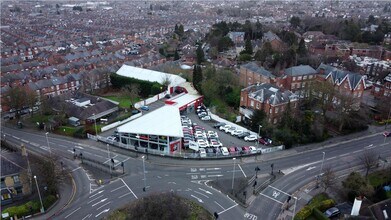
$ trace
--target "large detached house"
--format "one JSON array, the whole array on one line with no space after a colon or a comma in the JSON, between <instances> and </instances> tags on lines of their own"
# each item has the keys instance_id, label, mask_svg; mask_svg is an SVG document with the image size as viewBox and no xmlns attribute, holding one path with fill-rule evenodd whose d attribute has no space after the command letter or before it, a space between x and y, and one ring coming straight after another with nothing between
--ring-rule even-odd
<instances>
[{"instance_id":1,"label":"large detached house","mask_svg":"<svg viewBox=\"0 0 391 220\"><path fill-rule=\"evenodd\" d=\"M275 76L269 71L264 68L259 66L254 62L251 62L240 66L240 85L245 87L258 83L273 83L275 79Z\"/></svg>"},{"instance_id":2,"label":"large detached house","mask_svg":"<svg viewBox=\"0 0 391 220\"><path fill-rule=\"evenodd\" d=\"M269 122L275 124L281 120L283 113L287 108L289 103L291 110L298 108L298 97L290 91L281 89L271 84L267 83L261 84L255 84L241 90L240 108L240 112L243 120L245 121L251 118L254 110L263 110L266 114Z\"/></svg>"}]
</instances>

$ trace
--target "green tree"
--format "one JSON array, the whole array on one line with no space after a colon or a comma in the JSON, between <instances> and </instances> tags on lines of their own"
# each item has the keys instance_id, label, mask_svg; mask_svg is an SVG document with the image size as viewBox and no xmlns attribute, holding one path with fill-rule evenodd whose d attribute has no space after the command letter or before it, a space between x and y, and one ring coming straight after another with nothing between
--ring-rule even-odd
<instances>
[{"instance_id":1,"label":"green tree","mask_svg":"<svg viewBox=\"0 0 391 220\"><path fill-rule=\"evenodd\" d=\"M266 122L266 117L267 117L266 113L262 110L255 109L257 110L254 110L252 117L251 115L250 126L251 130L254 131L258 132L259 128L259 125L265 126L264 125Z\"/></svg>"},{"instance_id":2,"label":"green tree","mask_svg":"<svg viewBox=\"0 0 391 220\"><path fill-rule=\"evenodd\" d=\"M299 43L297 52L299 56L303 57L307 55L307 50L305 44L304 39L302 38Z\"/></svg>"},{"instance_id":3,"label":"green tree","mask_svg":"<svg viewBox=\"0 0 391 220\"><path fill-rule=\"evenodd\" d=\"M251 39L247 38L245 42L245 46L244 53L249 54L251 56L253 53L253 48L252 46Z\"/></svg>"},{"instance_id":4,"label":"green tree","mask_svg":"<svg viewBox=\"0 0 391 220\"><path fill-rule=\"evenodd\" d=\"M258 50L254 57L257 61L265 62L267 57L272 55L273 53L273 51L272 46L270 42L265 42L267 43L264 43L261 50Z\"/></svg>"},{"instance_id":5,"label":"green tree","mask_svg":"<svg viewBox=\"0 0 391 220\"><path fill-rule=\"evenodd\" d=\"M234 46L234 44L232 40L227 36L223 36L225 37L220 38L218 42L218 46L217 47L219 52L222 52L228 50L229 48Z\"/></svg>"},{"instance_id":6,"label":"green tree","mask_svg":"<svg viewBox=\"0 0 391 220\"><path fill-rule=\"evenodd\" d=\"M193 84L196 89L200 92L201 92L201 85L203 78L201 66L197 65L194 65L193 74Z\"/></svg>"},{"instance_id":7,"label":"green tree","mask_svg":"<svg viewBox=\"0 0 391 220\"><path fill-rule=\"evenodd\" d=\"M197 63L199 65L203 62L205 61L205 57L204 52L202 48L202 46L203 45L199 44L196 51Z\"/></svg>"},{"instance_id":8,"label":"green tree","mask_svg":"<svg viewBox=\"0 0 391 220\"><path fill-rule=\"evenodd\" d=\"M252 59L251 55L246 53L242 53L241 55L240 53L238 60L243 62L247 61L251 61Z\"/></svg>"},{"instance_id":9,"label":"green tree","mask_svg":"<svg viewBox=\"0 0 391 220\"><path fill-rule=\"evenodd\" d=\"M177 50L175 50L174 59L175 60L179 60L180 58Z\"/></svg>"},{"instance_id":10,"label":"green tree","mask_svg":"<svg viewBox=\"0 0 391 220\"><path fill-rule=\"evenodd\" d=\"M349 175L342 183L343 188L347 191L348 195L350 201L353 201L355 197L359 196L363 196L370 197L374 194L374 190L373 188L362 175L356 172L353 172L349 174Z\"/></svg>"},{"instance_id":11,"label":"green tree","mask_svg":"<svg viewBox=\"0 0 391 220\"><path fill-rule=\"evenodd\" d=\"M293 28L296 28L300 26L301 20L299 17L293 16L292 18L291 16L290 23Z\"/></svg>"}]
</instances>

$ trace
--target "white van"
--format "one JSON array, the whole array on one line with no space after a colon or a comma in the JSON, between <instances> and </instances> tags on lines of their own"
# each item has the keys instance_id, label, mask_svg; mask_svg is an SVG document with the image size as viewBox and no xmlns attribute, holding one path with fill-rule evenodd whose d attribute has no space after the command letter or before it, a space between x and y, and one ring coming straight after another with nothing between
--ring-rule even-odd
<instances>
[{"instance_id":1,"label":"white van","mask_svg":"<svg viewBox=\"0 0 391 220\"><path fill-rule=\"evenodd\" d=\"M223 155L224 156L228 156L229 154L228 149L225 147L221 147L221 151Z\"/></svg>"}]
</instances>

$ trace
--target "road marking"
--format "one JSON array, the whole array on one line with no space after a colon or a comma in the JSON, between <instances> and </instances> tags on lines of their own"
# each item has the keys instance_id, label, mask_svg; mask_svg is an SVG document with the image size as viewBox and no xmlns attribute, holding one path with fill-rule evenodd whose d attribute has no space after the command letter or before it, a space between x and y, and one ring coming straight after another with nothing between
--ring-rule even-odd
<instances>
[{"instance_id":1,"label":"road marking","mask_svg":"<svg viewBox=\"0 0 391 220\"><path fill-rule=\"evenodd\" d=\"M336 159L336 156L328 158L325 160L329 160ZM354 152L353 151L353 153L354 153Z\"/></svg>"},{"instance_id":2,"label":"road marking","mask_svg":"<svg viewBox=\"0 0 391 220\"><path fill-rule=\"evenodd\" d=\"M31 145L36 147L41 146L39 144L32 142L30 142Z\"/></svg>"},{"instance_id":3,"label":"road marking","mask_svg":"<svg viewBox=\"0 0 391 220\"><path fill-rule=\"evenodd\" d=\"M239 204L236 204L232 206L227 209L224 210L218 213L219 215L237 206Z\"/></svg>"},{"instance_id":4,"label":"road marking","mask_svg":"<svg viewBox=\"0 0 391 220\"><path fill-rule=\"evenodd\" d=\"M98 208L96 209L98 210L103 207L113 202L110 201L104 204Z\"/></svg>"},{"instance_id":5,"label":"road marking","mask_svg":"<svg viewBox=\"0 0 391 220\"><path fill-rule=\"evenodd\" d=\"M264 196L265 196L265 197L270 199L278 203L282 204L284 203L277 200L262 193L259 194Z\"/></svg>"},{"instance_id":6,"label":"road marking","mask_svg":"<svg viewBox=\"0 0 391 220\"><path fill-rule=\"evenodd\" d=\"M224 175L208 175L208 177L222 177Z\"/></svg>"},{"instance_id":7,"label":"road marking","mask_svg":"<svg viewBox=\"0 0 391 220\"><path fill-rule=\"evenodd\" d=\"M188 175L201 174L199 173L185 173Z\"/></svg>"},{"instance_id":8,"label":"road marking","mask_svg":"<svg viewBox=\"0 0 391 220\"><path fill-rule=\"evenodd\" d=\"M176 182L168 182L168 184L172 184L176 185Z\"/></svg>"},{"instance_id":9,"label":"road marking","mask_svg":"<svg viewBox=\"0 0 391 220\"><path fill-rule=\"evenodd\" d=\"M257 220L257 216L253 214L247 213L247 211L244 215L244 219L245 218L252 220Z\"/></svg>"},{"instance_id":10,"label":"road marking","mask_svg":"<svg viewBox=\"0 0 391 220\"><path fill-rule=\"evenodd\" d=\"M193 172L197 172L197 168L190 168L190 171Z\"/></svg>"},{"instance_id":11,"label":"road marking","mask_svg":"<svg viewBox=\"0 0 391 220\"><path fill-rule=\"evenodd\" d=\"M158 179L161 179L163 177L157 176Z\"/></svg>"},{"instance_id":12,"label":"road marking","mask_svg":"<svg viewBox=\"0 0 391 220\"><path fill-rule=\"evenodd\" d=\"M81 168L82 167L78 167L74 169L70 172L73 172Z\"/></svg>"},{"instance_id":13,"label":"road marking","mask_svg":"<svg viewBox=\"0 0 391 220\"><path fill-rule=\"evenodd\" d=\"M30 142L24 139L21 139L22 142L28 143Z\"/></svg>"},{"instance_id":14,"label":"road marking","mask_svg":"<svg viewBox=\"0 0 391 220\"><path fill-rule=\"evenodd\" d=\"M267 186L269 187L280 192L281 192L286 195L291 196L291 195L281 190L270 185ZM283 188L285 188L284 186Z\"/></svg>"},{"instance_id":15,"label":"road marking","mask_svg":"<svg viewBox=\"0 0 391 220\"><path fill-rule=\"evenodd\" d=\"M222 168L206 168L206 170L220 170Z\"/></svg>"},{"instance_id":16,"label":"road marking","mask_svg":"<svg viewBox=\"0 0 391 220\"><path fill-rule=\"evenodd\" d=\"M371 149L377 147L372 145L374 144L371 144L363 148L366 149Z\"/></svg>"},{"instance_id":17,"label":"road marking","mask_svg":"<svg viewBox=\"0 0 391 220\"><path fill-rule=\"evenodd\" d=\"M20 140L20 138L15 136L11 136L15 139Z\"/></svg>"},{"instance_id":18,"label":"road marking","mask_svg":"<svg viewBox=\"0 0 391 220\"><path fill-rule=\"evenodd\" d=\"M66 216L64 217L67 218L73 214L80 209L82 208L80 207L76 209Z\"/></svg>"},{"instance_id":19,"label":"road marking","mask_svg":"<svg viewBox=\"0 0 391 220\"><path fill-rule=\"evenodd\" d=\"M90 218L92 214L89 214L85 216L82 220L85 220L86 218Z\"/></svg>"},{"instance_id":20,"label":"road marking","mask_svg":"<svg viewBox=\"0 0 391 220\"><path fill-rule=\"evenodd\" d=\"M137 200L138 198L133 192L130 188L121 177L120 179L129 190L134 196Z\"/></svg>"},{"instance_id":21,"label":"road marking","mask_svg":"<svg viewBox=\"0 0 391 220\"><path fill-rule=\"evenodd\" d=\"M214 202L224 210L224 207L220 204L218 202L214 201Z\"/></svg>"},{"instance_id":22,"label":"road marking","mask_svg":"<svg viewBox=\"0 0 391 220\"><path fill-rule=\"evenodd\" d=\"M89 198L92 198L97 195L103 192L105 190L102 190L100 191L95 194L90 196Z\"/></svg>"},{"instance_id":23,"label":"road marking","mask_svg":"<svg viewBox=\"0 0 391 220\"><path fill-rule=\"evenodd\" d=\"M239 163L238 165L243 174L245 178L247 177L245 173Z\"/></svg>"},{"instance_id":24,"label":"road marking","mask_svg":"<svg viewBox=\"0 0 391 220\"><path fill-rule=\"evenodd\" d=\"M203 200L191 194L191 197L195 198L195 199L199 201L197 202L203 203Z\"/></svg>"},{"instance_id":25,"label":"road marking","mask_svg":"<svg viewBox=\"0 0 391 220\"><path fill-rule=\"evenodd\" d=\"M205 190L201 188L197 188L200 190L208 194L213 195L210 191Z\"/></svg>"},{"instance_id":26,"label":"road marking","mask_svg":"<svg viewBox=\"0 0 391 220\"><path fill-rule=\"evenodd\" d=\"M92 207L96 206L96 205L106 201L108 198L104 198L106 199L103 199L96 203L92 205Z\"/></svg>"},{"instance_id":27,"label":"road marking","mask_svg":"<svg viewBox=\"0 0 391 220\"><path fill-rule=\"evenodd\" d=\"M308 168L305 170L309 171L316 168L316 166L313 166Z\"/></svg>"},{"instance_id":28,"label":"road marking","mask_svg":"<svg viewBox=\"0 0 391 220\"><path fill-rule=\"evenodd\" d=\"M129 192L125 194L118 197L118 198L122 198L132 193L130 192Z\"/></svg>"},{"instance_id":29,"label":"road marking","mask_svg":"<svg viewBox=\"0 0 391 220\"><path fill-rule=\"evenodd\" d=\"M88 202L86 203L89 204L94 201L104 196L102 195L99 196Z\"/></svg>"},{"instance_id":30,"label":"road marking","mask_svg":"<svg viewBox=\"0 0 391 220\"><path fill-rule=\"evenodd\" d=\"M199 194L207 198L210 198L208 196L204 194L197 191L194 191L194 192Z\"/></svg>"},{"instance_id":31,"label":"road marking","mask_svg":"<svg viewBox=\"0 0 391 220\"><path fill-rule=\"evenodd\" d=\"M111 192L113 192L126 186L124 185L122 186L121 186L115 189L110 191Z\"/></svg>"},{"instance_id":32,"label":"road marking","mask_svg":"<svg viewBox=\"0 0 391 220\"><path fill-rule=\"evenodd\" d=\"M351 152L354 153L358 153L363 151L363 149L359 150L358 150Z\"/></svg>"},{"instance_id":33,"label":"road marking","mask_svg":"<svg viewBox=\"0 0 391 220\"><path fill-rule=\"evenodd\" d=\"M102 214L109 211L110 209L111 208L107 209L106 209L101 212L94 217L97 217Z\"/></svg>"},{"instance_id":34,"label":"road marking","mask_svg":"<svg viewBox=\"0 0 391 220\"><path fill-rule=\"evenodd\" d=\"M214 171L210 172L206 172L206 174L220 173L222 172L220 171Z\"/></svg>"},{"instance_id":35,"label":"road marking","mask_svg":"<svg viewBox=\"0 0 391 220\"><path fill-rule=\"evenodd\" d=\"M304 175L301 176L295 179L295 181L298 180L302 179L302 178L306 176Z\"/></svg>"}]
</instances>

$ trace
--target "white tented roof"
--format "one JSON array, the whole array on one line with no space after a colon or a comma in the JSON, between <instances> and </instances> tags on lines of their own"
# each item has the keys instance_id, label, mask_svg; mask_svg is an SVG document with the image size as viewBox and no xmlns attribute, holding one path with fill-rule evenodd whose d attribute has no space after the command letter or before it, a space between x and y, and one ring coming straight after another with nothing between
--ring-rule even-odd
<instances>
[{"instance_id":1,"label":"white tented roof","mask_svg":"<svg viewBox=\"0 0 391 220\"><path fill-rule=\"evenodd\" d=\"M186 80L180 76L166 73L137 67L129 66L124 64L116 73L119 75L127 77L131 77L137 79L152 82L157 82L161 84L168 78L171 82L169 86L174 87L172 86L177 86L185 82L186 82Z\"/></svg>"},{"instance_id":2,"label":"white tented roof","mask_svg":"<svg viewBox=\"0 0 391 220\"><path fill-rule=\"evenodd\" d=\"M174 102L177 104L173 104L173 106L177 106L175 107L180 108L196 100L202 96L196 95L192 95L184 93L182 93L183 95L178 96L180 97L174 97L171 99L169 100Z\"/></svg>"},{"instance_id":3,"label":"white tented roof","mask_svg":"<svg viewBox=\"0 0 391 220\"><path fill-rule=\"evenodd\" d=\"M167 105L157 109L147 114L125 124L117 128L118 132L124 133L130 133L152 135L166 136L177 137L183 137L182 125L181 124L179 109L176 107Z\"/></svg>"}]
</instances>

